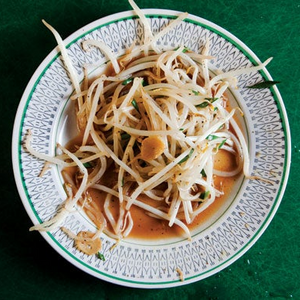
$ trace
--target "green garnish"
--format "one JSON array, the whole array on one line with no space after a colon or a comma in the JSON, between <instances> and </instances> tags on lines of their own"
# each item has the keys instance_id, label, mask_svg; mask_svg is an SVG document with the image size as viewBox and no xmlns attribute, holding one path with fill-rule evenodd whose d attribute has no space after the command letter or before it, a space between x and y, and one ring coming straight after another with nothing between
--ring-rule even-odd
<instances>
[{"instance_id":1,"label":"green garnish","mask_svg":"<svg viewBox=\"0 0 300 300\"><path fill-rule=\"evenodd\" d=\"M122 83L122 85L126 85L132 82L133 80L132 76L131 78L125 79Z\"/></svg>"},{"instance_id":2,"label":"green garnish","mask_svg":"<svg viewBox=\"0 0 300 300\"><path fill-rule=\"evenodd\" d=\"M131 103L135 109L139 112L139 108L137 103L135 99L133 99Z\"/></svg>"},{"instance_id":3,"label":"green garnish","mask_svg":"<svg viewBox=\"0 0 300 300\"><path fill-rule=\"evenodd\" d=\"M211 102L212 103L219 99L220 98L214 97L208 97L210 98L205 98L205 100L207 100Z\"/></svg>"},{"instance_id":4,"label":"green garnish","mask_svg":"<svg viewBox=\"0 0 300 300\"><path fill-rule=\"evenodd\" d=\"M190 158L194 151L194 149L192 148L189 153L189 154L185 156L182 160L177 163L180 164L181 164L186 161Z\"/></svg>"},{"instance_id":5,"label":"green garnish","mask_svg":"<svg viewBox=\"0 0 300 300\"><path fill-rule=\"evenodd\" d=\"M141 83L143 87L148 85L148 83L144 78Z\"/></svg>"},{"instance_id":6,"label":"green garnish","mask_svg":"<svg viewBox=\"0 0 300 300\"><path fill-rule=\"evenodd\" d=\"M205 138L210 141L220 138L219 136L215 135L211 135L213 134L209 135ZM216 150L219 150L225 143L227 139L225 139L217 146Z\"/></svg>"},{"instance_id":7,"label":"green garnish","mask_svg":"<svg viewBox=\"0 0 300 300\"><path fill-rule=\"evenodd\" d=\"M263 81L265 82L261 82L253 85L252 86L248 86L247 88L256 89L262 89L271 87L276 84L281 83L278 81Z\"/></svg>"},{"instance_id":8,"label":"green garnish","mask_svg":"<svg viewBox=\"0 0 300 300\"><path fill-rule=\"evenodd\" d=\"M198 108L203 108L207 107L209 103L208 102L204 102L195 106Z\"/></svg>"},{"instance_id":9,"label":"green garnish","mask_svg":"<svg viewBox=\"0 0 300 300\"><path fill-rule=\"evenodd\" d=\"M196 107L203 108L207 107L209 104L214 102L220 98L211 97L213 98L206 98L204 99L208 101L203 102L200 104L196 105Z\"/></svg>"},{"instance_id":10,"label":"green garnish","mask_svg":"<svg viewBox=\"0 0 300 300\"><path fill-rule=\"evenodd\" d=\"M184 53L190 50L186 47L183 47L185 48L181 51ZM173 50L176 51L181 47L178 47Z\"/></svg>"},{"instance_id":11,"label":"green garnish","mask_svg":"<svg viewBox=\"0 0 300 300\"><path fill-rule=\"evenodd\" d=\"M100 260L105 261L105 258L103 254L99 252L95 255L100 259Z\"/></svg>"},{"instance_id":12,"label":"green garnish","mask_svg":"<svg viewBox=\"0 0 300 300\"><path fill-rule=\"evenodd\" d=\"M225 143L227 139L224 139L218 146L217 148L218 150L221 149L221 148Z\"/></svg>"},{"instance_id":13,"label":"green garnish","mask_svg":"<svg viewBox=\"0 0 300 300\"><path fill-rule=\"evenodd\" d=\"M210 196L210 191L204 191L206 192L202 192L200 195L200 199L205 200L207 197L208 199L209 194Z\"/></svg>"},{"instance_id":14,"label":"green garnish","mask_svg":"<svg viewBox=\"0 0 300 300\"><path fill-rule=\"evenodd\" d=\"M204 169L202 169L200 173L201 173L202 177L207 177L207 175Z\"/></svg>"},{"instance_id":15,"label":"green garnish","mask_svg":"<svg viewBox=\"0 0 300 300\"><path fill-rule=\"evenodd\" d=\"M211 141L216 139L220 137L219 136L213 135L209 135L205 138L210 141Z\"/></svg>"},{"instance_id":16,"label":"green garnish","mask_svg":"<svg viewBox=\"0 0 300 300\"><path fill-rule=\"evenodd\" d=\"M199 93L198 91L192 90L192 91L196 96L200 94Z\"/></svg>"},{"instance_id":17,"label":"green garnish","mask_svg":"<svg viewBox=\"0 0 300 300\"><path fill-rule=\"evenodd\" d=\"M128 133L125 133L121 134L121 140L126 140L130 139L131 135L128 134Z\"/></svg>"},{"instance_id":18,"label":"green garnish","mask_svg":"<svg viewBox=\"0 0 300 300\"><path fill-rule=\"evenodd\" d=\"M84 167L87 168L91 168L92 166L93 165L89 162L85 162L87 163L83 163Z\"/></svg>"}]
</instances>

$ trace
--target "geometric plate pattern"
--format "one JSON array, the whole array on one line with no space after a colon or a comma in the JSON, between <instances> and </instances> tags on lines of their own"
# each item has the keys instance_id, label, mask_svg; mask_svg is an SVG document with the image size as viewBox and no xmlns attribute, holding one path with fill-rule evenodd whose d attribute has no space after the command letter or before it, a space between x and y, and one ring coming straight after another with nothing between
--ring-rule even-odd
<instances>
[{"instance_id":1,"label":"geometric plate pattern","mask_svg":"<svg viewBox=\"0 0 300 300\"><path fill-rule=\"evenodd\" d=\"M115 241L105 235L102 236L104 261L92 256L84 255L73 247L73 242L59 230L42 234L52 247L68 260L79 268L101 279L127 286L145 288L161 288L181 285L197 281L216 273L232 263L250 248L263 232L275 214L283 194L288 177L290 160L290 132L284 106L277 88L254 90L246 87L258 82L272 79L265 68L263 71L238 76L239 89L231 92L244 113L245 131L247 135L251 160L251 173L268 179L270 181L243 180L237 188L236 196L220 217L213 221L204 229L195 233L191 242L185 240L161 241L150 244L136 240L125 240L112 249ZM54 49L35 72L24 93L16 116L13 139L14 172L20 196L29 215L35 224L51 218L65 198L58 169L54 167L48 170L43 177L37 177L44 163L23 151L22 142L27 129L31 129L33 137L32 145L37 151L50 155L55 154L55 146L61 134L63 118L73 88L59 53ZM216 57L211 61L210 68L213 72L218 70L227 71L257 65L259 61L249 48L232 35L220 27L201 18L191 15L157 42L162 49L174 48L183 45L194 51L200 52L206 41L210 41L210 54ZM88 52L82 51L81 44L84 39L101 40L116 53L121 53L134 43L139 44L143 41L143 28L138 18L130 12L124 12L98 20L86 26L66 39L67 50L79 78L83 77L83 66L88 64L97 67L106 62L105 56L95 47ZM154 33L158 32L177 16L178 12L163 10L144 10ZM74 232L93 226L83 214L76 212L67 217L64 225ZM180 281L177 267L183 272L185 281Z\"/></svg>"}]
</instances>

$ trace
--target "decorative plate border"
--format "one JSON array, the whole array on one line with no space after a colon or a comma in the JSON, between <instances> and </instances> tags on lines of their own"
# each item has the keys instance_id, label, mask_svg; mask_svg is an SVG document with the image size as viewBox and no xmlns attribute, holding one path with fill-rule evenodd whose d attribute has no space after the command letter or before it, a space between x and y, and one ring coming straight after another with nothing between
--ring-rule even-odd
<instances>
[{"instance_id":1,"label":"decorative plate border","mask_svg":"<svg viewBox=\"0 0 300 300\"><path fill-rule=\"evenodd\" d=\"M253 173L261 175L274 182L273 186L263 181L244 181L236 199L220 218L203 231L195 236L192 242L180 240L167 245L162 244L141 245L125 240L111 251L114 241L106 236L102 237L104 255L106 260L102 261L93 256L87 256L74 249L72 241L59 230L42 234L52 247L66 259L79 268L98 278L122 285L143 288L160 288L178 286L197 281L212 275L234 262L250 248L264 231L275 214L283 195L288 178L291 152L289 125L283 102L276 87L262 90L251 90L246 87L263 79L270 80L269 72L265 69L259 72L239 76L239 91L232 91L237 98L245 113L246 125L249 135L250 151ZM68 120L62 119L72 87L58 53L54 49L35 72L24 93L17 112L14 127L12 149L15 177L20 196L27 212L34 223L50 218L55 212L58 205L63 201L65 196L60 182L57 168L52 168L42 178L38 177L43 163L23 151L22 142L27 129L31 128L34 136L32 143L36 150L50 155L54 154L56 141L59 137L58 128L62 128ZM192 50L199 51L206 40L210 39L211 53L217 58L210 64L213 69L229 70L258 64L259 60L250 49L230 33L215 24L190 14L187 19L160 40L161 46L173 48L182 42ZM65 40L70 55L78 75L82 77L82 64L87 63L105 63L105 58L102 53L95 49L85 54L80 47L80 41L87 37L101 39L116 52L133 43L136 37L139 44L142 40L143 29L137 17L129 11L112 15L96 21L77 31ZM154 32L159 30L178 15L176 11L149 9L143 11L150 20ZM81 214L73 214L67 218L66 225L75 232L91 226ZM177 267L183 272L185 281L180 281Z\"/></svg>"}]
</instances>

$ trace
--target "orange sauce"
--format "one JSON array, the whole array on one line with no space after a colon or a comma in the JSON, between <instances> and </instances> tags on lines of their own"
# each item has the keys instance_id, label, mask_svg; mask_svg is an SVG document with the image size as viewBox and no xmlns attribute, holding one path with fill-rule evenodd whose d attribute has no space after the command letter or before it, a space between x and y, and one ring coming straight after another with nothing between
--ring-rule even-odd
<instances>
[{"instance_id":1,"label":"orange sauce","mask_svg":"<svg viewBox=\"0 0 300 300\"><path fill-rule=\"evenodd\" d=\"M138 207L132 206L131 211L134 222L134 226L130 234L130 237L146 239L156 239L164 237L169 238L183 235L183 230L176 225L169 227L168 225L168 221L158 219L148 216L143 210ZM229 195L234 184L239 175L228 178L215 176L214 181L216 188L224 192L224 195L215 199L213 203L196 217L191 224L188 225L189 229L193 230L205 222L215 214L219 210L226 200L228 194ZM233 155L232 155L227 152L220 150L216 157L215 165L217 169L227 170L230 171L236 166L236 161ZM139 200L141 200L154 206L158 203L144 196Z\"/></svg>"},{"instance_id":2,"label":"orange sauce","mask_svg":"<svg viewBox=\"0 0 300 300\"><path fill-rule=\"evenodd\" d=\"M168 225L168 221L155 218L153 216L149 216L144 210L134 205L130 209L134 224L132 231L130 233L128 237L152 240L163 238L169 238L181 236L183 235L183 230L176 225L170 226ZM232 177L222 177L214 176L214 187L223 192L222 196L216 198L214 202L194 219L192 223L187 225L189 229L193 230L211 218L224 204L239 175ZM236 168L236 158L231 154L220 149L215 157L214 167L217 169L225 171L230 171ZM105 193L95 189L89 189L89 194L97 208L105 215L104 210ZM101 179L101 184L112 186L116 183L117 178L116 173L111 170L108 170ZM119 213L119 202L117 198L113 198L111 202L110 210L116 221ZM149 198L144 195L140 195L138 199L154 207L162 206L162 203ZM76 151L75 145L81 144L82 138L82 134L79 134L77 137L68 143L67 148L71 151ZM63 171L67 172L69 176L73 177L76 168L68 168ZM109 74L113 73L112 66L109 65L106 73ZM113 230L110 224L107 224L108 228L107 229L113 233ZM226 105L227 110L231 109L229 102L227 100Z\"/></svg>"},{"instance_id":3,"label":"orange sauce","mask_svg":"<svg viewBox=\"0 0 300 300\"><path fill-rule=\"evenodd\" d=\"M168 225L168 221L155 218L149 215L142 209L134 205L130 209L131 215L133 219L134 225L129 237L152 240L163 238L173 238L184 235L182 229L176 225L170 226ZM191 224L188 224L189 229L193 230L211 218L224 204L233 186L239 175L227 178L215 176L214 179L214 183L216 188L224 193L224 195L217 197L213 203L196 217ZM234 156L228 152L221 150L219 150L215 157L215 161L214 164L216 169L231 171L236 167L236 160ZM97 208L105 215L104 210L105 193L95 189L89 189L89 194ZM101 180L101 184L112 186L116 183L117 178L116 173L111 170L108 170ZM110 210L116 221L119 213L119 202L117 198L113 198L111 202ZM161 201L156 201L151 199L144 195L140 195L138 199L154 207L162 206ZM74 145L79 141L81 137L77 137L67 146L70 150L74 149ZM68 173L68 175L73 177L75 172L76 168L67 168L63 171ZM114 232L109 223L107 230Z\"/></svg>"}]
</instances>

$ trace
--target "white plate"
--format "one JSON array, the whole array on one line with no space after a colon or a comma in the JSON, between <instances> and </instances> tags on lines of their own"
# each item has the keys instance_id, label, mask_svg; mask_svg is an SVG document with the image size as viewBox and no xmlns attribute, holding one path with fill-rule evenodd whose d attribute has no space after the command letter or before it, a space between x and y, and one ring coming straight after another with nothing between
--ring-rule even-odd
<instances>
[{"instance_id":1,"label":"white plate","mask_svg":"<svg viewBox=\"0 0 300 300\"><path fill-rule=\"evenodd\" d=\"M145 288L160 288L178 286L197 281L212 275L230 265L248 250L262 234L275 214L284 192L288 177L290 160L290 135L287 117L281 97L276 87L268 89L250 89L246 86L265 80L271 80L268 70L239 76L239 90L231 90L231 100L241 107L245 115L242 123L248 140L251 159L251 173L263 176L272 182L240 180L224 206L208 221L192 233L194 239L190 242L181 238L170 240L147 241L130 239L122 241L118 246L110 250L115 241L104 235L102 237L105 262L93 256L84 255L73 247L73 242L59 230L41 234L57 252L77 267L92 275L104 280L126 286ZM66 199L59 170L54 166L42 177L37 177L44 163L27 154L21 145L27 130L31 129L34 137L32 145L36 150L51 155L55 153L56 142L65 143L75 133L72 129L72 107L68 98L72 92L72 87L57 51L53 50L35 72L28 85L21 100L15 120L12 149L14 173L20 196L27 211L34 224L39 223L52 217L55 213L58 205ZM215 58L209 66L212 72L219 69L226 71L259 64L259 60L252 51L234 36L218 26L198 17L189 15L188 19L183 22L159 41L161 48L174 48L182 44L195 51L200 51L207 39L210 39L211 53ZM135 41L142 42L143 28L139 20L130 12L124 12L100 19L77 31L65 40L69 54L80 78L83 78L82 67L86 63L100 65L107 60L97 49L87 53L81 50L81 41L87 38L103 40L114 52L121 52ZM143 10L150 21L153 31L157 32L178 15L178 12L166 10ZM73 232L94 227L82 213L74 213L67 218L66 224ZM184 273L184 282L180 281L177 267Z\"/></svg>"}]
</instances>

